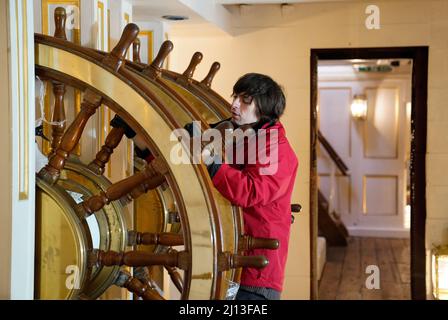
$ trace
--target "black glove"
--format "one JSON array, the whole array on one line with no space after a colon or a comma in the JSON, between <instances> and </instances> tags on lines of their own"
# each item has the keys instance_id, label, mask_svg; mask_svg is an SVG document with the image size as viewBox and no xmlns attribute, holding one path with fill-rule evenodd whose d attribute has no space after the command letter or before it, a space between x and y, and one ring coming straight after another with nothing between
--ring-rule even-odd
<instances>
[{"instance_id":1,"label":"black glove","mask_svg":"<svg viewBox=\"0 0 448 320\"><path fill-rule=\"evenodd\" d=\"M127 138L131 139L135 137L136 135L135 131L120 117L117 115L116 114L112 120L111 119L110 125L115 128L123 128L124 130L124 134L125 134Z\"/></svg>"},{"instance_id":2,"label":"black glove","mask_svg":"<svg viewBox=\"0 0 448 320\"><path fill-rule=\"evenodd\" d=\"M185 131L186 129L189 134L191 138L192 136L193 138L193 123L191 122L189 123L187 123L184 127Z\"/></svg>"},{"instance_id":3,"label":"black glove","mask_svg":"<svg viewBox=\"0 0 448 320\"><path fill-rule=\"evenodd\" d=\"M219 164L212 162L210 164L206 165L208 171L211 178L213 179L213 178L218 171L221 166L220 162ZM191 123L187 123L184 127L185 130L189 133L190 137L193 137L193 128L194 130L193 122L189 122ZM209 125L211 126L209 127L213 128L225 121L229 121L231 119L226 119Z\"/></svg>"},{"instance_id":4,"label":"black glove","mask_svg":"<svg viewBox=\"0 0 448 320\"><path fill-rule=\"evenodd\" d=\"M47 141L51 141L44 135L43 130L43 124L40 125L36 127L35 128L35 135L40 137Z\"/></svg>"},{"instance_id":5,"label":"black glove","mask_svg":"<svg viewBox=\"0 0 448 320\"><path fill-rule=\"evenodd\" d=\"M218 164L213 162L211 164L207 165L207 169L212 180L220 168L222 164Z\"/></svg>"},{"instance_id":6,"label":"black glove","mask_svg":"<svg viewBox=\"0 0 448 320\"><path fill-rule=\"evenodd\" d=\"M124 134L125 134L127 138L131 139L135 137L136 135L135 131L119 116L115 115L113 119L111 120L110 125L115 128L123 128L124 130ZM137 157L147 160L152 160L151 156L152 156L151 152L146 148L143 150L134 144L134 151Z\"/></svg>"},{"instance_id":7,"label":"black glove","mask_svg":"<svg viewBox=\"0 0 448 320\"><path fill-rule=\"evenodd\" d=\"M150 151L146 148L147 149L142 150L139 148L134 144L134 150L137 157L141 158L146 160L148 157L152 155Z\"/></svg>"}]
</instances>

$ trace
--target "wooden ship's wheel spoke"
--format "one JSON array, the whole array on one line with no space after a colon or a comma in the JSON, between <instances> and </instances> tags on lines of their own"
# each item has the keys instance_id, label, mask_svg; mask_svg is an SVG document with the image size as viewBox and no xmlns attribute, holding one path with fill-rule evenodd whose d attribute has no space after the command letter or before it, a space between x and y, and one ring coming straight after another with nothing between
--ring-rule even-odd
<instances>
[{"instance_id":1,"label":"wooden ship's wheel spoke","mask_svg":"<svg viewBox=\"0 0 448 320\"><path fill-rule=\"evenodd\" d=\"M159 265L179 268L183 270L188 270L191 263L191 255L186 251L179 251L171 250L166 253L151 253L137 250L125 252L106 251L98 250L93 250L89 256L89 264L100 266L120 266L124 265L132 267ZM270 262L263 256L248 256L232 254L228 252L223 252L218 257L218 268L220 271L224 271L236 268L246 267L253 268L263 268Z\"/></svg>"},{"instance_id":2,"label":"wooden ship's wheel spoke","mask_svg":"<svg viewBox=\"0 0 448 320\"><path fill-rule=\"evenodd\" d=\"M202 59L202 53L195 53L187 69L181 74L162 69L163 62L173 48L172 42L165 42L153 62L148 65L139 63L138 27L133 24L127 25L116 47L109 53L83 48L66 41L64 33L65 13L61 7L55 11L56 38L36 34L36 74L53 84L54 104L51 147L48 164L37 173L38 242L38 298L97 299L112 285L127 289L143 299L154 300L164 299L150 277L133 276L121 266L166 269L172 282L181 294L181 299L225 299L229 282L239 282L239 273L242 267L263 268L268 262L264 256L245 256L245 251L261 248L277 249L279 243L274 239L256 239L244 235L240 209L227 202L213 187L205 167L201 165L175 165L168 160L174 143L165 143L173 130L198 119L205 130L210 124L230 117L229 104L211 89L212 80L219 68L219 63L213 64L208 75L200 82L193 79L194 70ZM111 123L112 128L93 160L87 166L72 154L84 132L87 123L101 105L105 105L117 114ZM134 140L137 150L147 154L134 162L135 173L113 184L103 175L114 151L125 138ZM70 124L66 126L64 96L68 85L83 92L81 109ZM126 219L128 203L136 207L135 217L141 218L151 209L157 210L158 226L147 225L142 229L128 230ZM55 277L71 265L80 268L80 279L74 288L65 287L64 277ZM44 259L51 250L57 253L57 267ZM126 52L132 43L134 48L134 62L125 61ZM151 205L138 205L142 199L151 199ZM52 286L59 288L51 295ZM173 246L183 246L178 252ZM95 227L99 236L95 239Z\"/></svg>"},{"instance_id":3,"label":"wooden ship's wheel spoke","mask_svg":"<svg viewBox=\"0 0 448 320\"><path fill-rule=\"evenodd\" d=\"M194 72L198 64L202 61L203 57L202 53L198 52L195 52L191 60L189 65L182 75L184 77L180 77L179 76L178 81L186 83L190 83L192 80Z\"/></svg>"},{"instance_id":4,"label":"wooden ship's wheel spoke","mask_svg":"<svg viewBox=\"0 0 448 320\"><path fill-rule=\"evenodd\" d=\"M182 277L178 271L176 267L168 266L164 266L164 267L167 271L173 283L180 293L181 292L183 291L183 282Z\"/></svg>"},{"instance_id":5,"label":"wooden ship's wheel spoke","mask_svg":"<svg viewBox=\"0 0 448 320\"><path fill-rule=\"evenodd\" d=\"M206 76L200 83L204 86L209 89L216 74L219 71L220 67L220 63L218 62L214 62L211 67L207 75Z\"/></svg>"},{"instance_id":6,"label":"wooden ship's wheel spoke","mask_svg":"<svg viewBox=\"0 0 448 320\"><path fill-rule=\"evenodd\" d=\"M279 241L277 239L269 238L259 238L246 235L241 235L239 241L239 250L240 252L249 251L256 249L269 249L273 250L278 249L279 245Z\"/></svg>"},{"instance_id":7,"label":"wooden ship's wheel spoke","mask_svg":"<svg viewBox=\"0 0 448 320\"><path fill-rule=\"evenodd\" d=\"M164 232L160 233L144 233L133 231L128 231L128 246L141 245L152 245L156 244L157 245L170 246L168 247L175 246L179 246L184 245L183 237L181 234Z\"/></svg>"},{"instance_id":8,"label":"wooden ship's wheel spoke","mask_svg":"<svg viewBox=\"0 0 448 320\"><path fill-rule=\"evenodd\" d=\"M120 272L115 283L115 285L125 288L136 295L144 300L165 300L157 291L155 288L151 287L148 283L144 283L144 282L136 278L132 277L130 273L125 271L120 271Z\"/></svg>"},{"instance_id":9,"label":"wooden ship's wheel spoke","mask_svg":"<svg viewBox=\"0 0 448 320\"><path fill-rule=\"evenodd\" d=\"M136 267L156 265L165 265L179 268L183 270L188 270L191 263L191 255L187 251L162 253L151 253L143 251L116 252L112 251L93 250L89 256L89 264L100 266L113 266L117 265L121 266L124 265L132 267Z\"/></svg>"},{"instance_id":10,"label":"wooden ship's wheel spoke","mask_svg":"<svg viewBox=\"0 0 448 320\"><path fill-rule=\"evenodd\" d=\"M88 166L92 171L100 175L104 174L105 166L109 161L114 149L118 146L126 132L126 128L118 125L112 119L111 123L112 129L108 134L103 145L98 153L97 153L95 158ZM134 136L128 136L128 138L132 138Z\"/></svg>"},{"instance_id":11,"label":"wooden ship's wheel spoke","mask_svg":"<svg viewBox=\"0 0 448 320\"><path fill-rule=\"evenodd\" d=\"M84 215L81 212L81 216L87 217L87 216L96 212L101 209L107 204L114 200L118 200L128 194L131 196L133 195L132 191L140 186L146 191L160 186L165 180L164 174L166 174L168 170L164 163L164 160L160 159L156 159L147 165L146 169L129 177L111 185L106 191L88 198L78 205L79 211L85 211ZM140 195L137 189L136 193Z\"/></svg>"},{"instance_id":12,"label":"wooden ship's wheel spoke","mask_svg":"<svg viewBox=\"0 0 448 320\"><path fill-rule=\"evenodd\" d=\"M63 168L68 157L78 143L85 126L89 118L95 113L96 109L100 106L102 98L100 96L89 90L84 93L84 97L81 106L81 111L74 120L63 135L59 144L55 150L53 151L48 164L38 173L39 177L48 182L54 184L59 179L60 173Z\"/></svg>"}]
</instances>

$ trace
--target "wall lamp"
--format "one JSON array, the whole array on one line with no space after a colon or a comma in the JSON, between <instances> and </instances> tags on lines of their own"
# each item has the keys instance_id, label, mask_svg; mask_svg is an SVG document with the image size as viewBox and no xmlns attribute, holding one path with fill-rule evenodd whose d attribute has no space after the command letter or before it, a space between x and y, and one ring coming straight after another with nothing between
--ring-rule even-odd
<instances>
[{"instance_id":1,"label":"wall lamp","mask_svg":"<svg viewBox=\"0 0 448 320\"><path fill-rule=\"evenodd\" d=\"M432 263L432 272L433 292L434 298L440 300L448 300L448 246L446 245L444 246L438 246L432 249L431 255Z\"/></svg>"},{"instance_id":2,"label":"wall lamp","mask_svg":"<svg viewBox=\"0 0 448 320\"><path fill-rule=\"evenodd\" d=\"M367 99L365 95L355 95L352 101L351 108L351 113L353 118L359 120L365 120L367 117Z\"/></svg>"}]
</instances>

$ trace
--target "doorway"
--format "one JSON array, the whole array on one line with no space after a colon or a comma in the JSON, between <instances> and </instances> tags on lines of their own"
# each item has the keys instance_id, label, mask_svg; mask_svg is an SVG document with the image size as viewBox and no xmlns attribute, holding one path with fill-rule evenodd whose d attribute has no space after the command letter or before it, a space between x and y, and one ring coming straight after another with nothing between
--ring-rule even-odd
<instances>
[{"instance_id":1,"label":"doorway","mask_svg":"<svg viewBox=\"0 0 448 320\"><path fill-rule=\"evenodd\" d=\"M410 219L410 278L411 299L426 299L425 221L426 217L425 184L425 166L427 111L427 81L428 47L399 47L395 48L365 48L343 49L311 49L311 129L310 202L311 266L311 299L318 299L318 280L319 275L317 250L318 246L318 220L319 204L322 208L322 195L318 190L319 179L317 167L319 146L322 142L323 135L318 129L318 65L323 61L328 65L342 65L355 62L365 62L360 66L370 68L368 62L380 59L404 66L408 63L409 69L412 74L410 85L409 103L410 122L409 175L408 179L409 197L402 197L404 209L408 203ZM363 191L361 196L363 207L359 209L366 214L367 210L366 190L372 189L371 203L375 204L375 189L381 188L385 196L392 193L393 189L401 192L406 190L400 189L401 182L407 177L401 177L376 173L368 175L364 173L361 187ZM386 86L379 90L373 85L368 90L364 90L368 95L385 100L400 94ZM363 143L364 156L369 152L373 155L384 152L387 159L387 153L395 152L394 148L384 148L384 139L381 150L377 148L378 143L372 143L368 149ZM346 222L350 220L359 221L384 221L385 217L361 216L352 215L344 218ZM333 87L326 94L328 99L335 99L330 96L339 93L338 99L344 99L344 94L351 96L352 92L348 90L336 92ZM402 210L389 219L388 223L394 223L399 219L403 219L406 215L406 210ZM391 211L386 202L377 210L386 212ZM338 167L342 173L345 165L343 161ZM351 232L356 234L356 227L352 226ZM348 233L346 229L342 228L341 234ZM354 123L354 130L361 125ZM371 131L372 138L376 131ZM363 136L367 135L364 129ZM399 204L395 200L394 205ZM335 159L340 158L336 155Z\"/></svg>"}]
</instances>

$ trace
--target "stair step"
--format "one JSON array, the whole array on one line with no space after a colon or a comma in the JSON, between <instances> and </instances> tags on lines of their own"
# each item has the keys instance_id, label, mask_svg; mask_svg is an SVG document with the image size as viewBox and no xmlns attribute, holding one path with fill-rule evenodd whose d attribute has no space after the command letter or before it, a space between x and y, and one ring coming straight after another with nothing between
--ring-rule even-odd
<instances>
[{"instance_id":1,"label":"stair step","mask_svg":"<svg viewBox=\"0 0 448 320\"><path fill-rule=\"evenodd\" d=\"M318 196L318 226L320 233L325 237L327 241L330 246L347 246L348 243L347 239L349 235L348 231L343 222L334 211L330 214L328 210L328 203L326 200L324 195L319 191Z\"/></svg>"}]
</instances>

